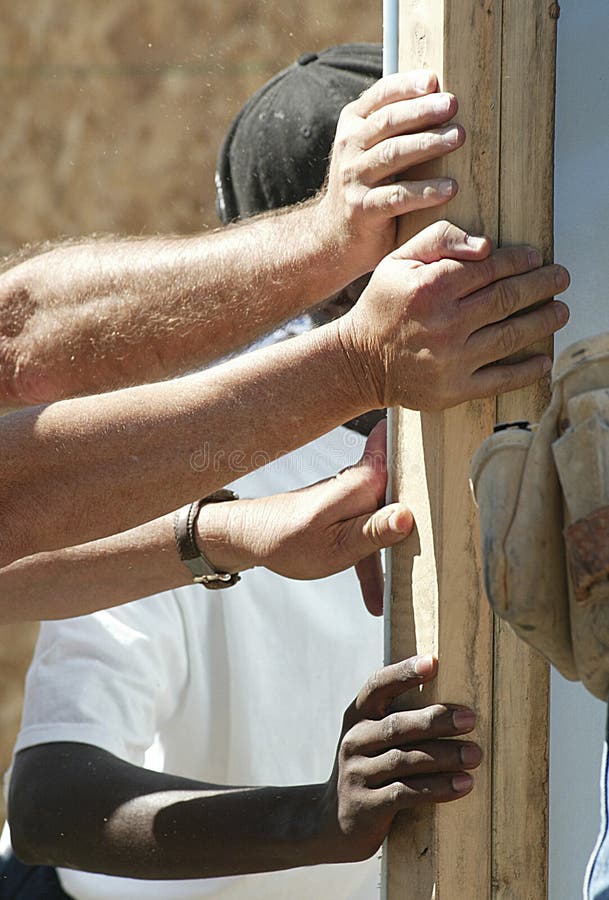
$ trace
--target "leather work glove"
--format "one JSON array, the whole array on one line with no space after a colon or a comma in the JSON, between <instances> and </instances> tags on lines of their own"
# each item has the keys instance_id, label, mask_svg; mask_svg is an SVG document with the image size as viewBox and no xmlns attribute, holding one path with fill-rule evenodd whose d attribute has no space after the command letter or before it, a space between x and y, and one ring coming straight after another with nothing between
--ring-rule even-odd
<instances>
[{"instance_id":1,"label":"leather work glove","mask_svg":"<svg viewBox=\"0 0 609 900\"><path fill-rule=\"evenodd\" d=\"M547 658L567 679L580 679L594 695L606 701L609 695L609 333L575 342L558 357L554 366L551 401L537 426L523 422L497 426L495 433L482 444L472 461L471 485L479 511L485 590L495 613L507 621L518 635Z\"/></svg>"}]
</instances>

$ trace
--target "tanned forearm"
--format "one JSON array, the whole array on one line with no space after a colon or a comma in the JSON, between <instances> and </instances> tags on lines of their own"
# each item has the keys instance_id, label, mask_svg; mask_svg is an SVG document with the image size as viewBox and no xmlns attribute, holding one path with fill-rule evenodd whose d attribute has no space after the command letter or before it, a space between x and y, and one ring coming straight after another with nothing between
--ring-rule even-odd
<instances>
[{"instance_id":1,"label":"tanned forearm","mask_svg":"<svg viewBox=\"0 0 609 900\"><path fill-rule=\"evenodd\" d=\"M96 397L69 400L8 415L1 422L3 465L0 474L0 565L5 566L24 556L78 544L131 528L212 491L280 455L296 448L375 405L373 378L355 377L342 346L339 323L332 323L313 332L256 352L210 371L172 382L132 388Z\"/></svg>"},{"instance_id":2,"label":"tanned forearm","mask_svg":"<svg viewBox=\"0 0 609 900\"><path fill-rule=\"evenodd\" d=\"M0 622L63 618L86 614L185 585L191 581L188 570L179 558L173 534L172 515L168 515L119 534L78 546L38 554L19 560L0 571Z\"/></svg>"},{"instance_id":3,"label":"tanned forearm","mask_svg":"<svg viewBox=\"0 0 609 900\"><path fill-rule=\"evenodd\" d=\"M359 275L358 254L346 254L325 216L318 215L318 199L293 209L267 215L210 235L91 241L58 247L27 259L0 274L0 389L3 403L23 406L159 380L194 369L241 348L289 318L318 303Z\"/></svg>"},{"instance_id":4,"label":"tanned forearm","mask_svg":"<svg viewBox=\"0 0 609 900\"><path fill-rule=\"evenodd\" d=\"M247 788L212 785L136 767L92 745L56 743L33 747L18 754L12 780L9 818L15 852L25 861L144 879L167 879L211 877L275 870L332 861L330 841L323 839L325 785Z\"/></svg>"},{"instance_id":5,"label":"tanned forearm","mask_svg":"<svg viewBox=\"0 0 609 900\"><path fill-rule=\"evenodd\" d=\"M344 109L338 123L325 189L315 199L290 210L270 214L210 236L125 240L91 240L46 252L7 269L0 277L0 404L25 405L113 389L132 384L158 380L193 369L249 343L279 323L326 298L375 267L396 243L396 217L424 207L442 205L456 193L456 184L449 179L402 182L403 174L418 163L451 153L463 143L464 133L460 126L444 127L457 111L457 99L448 93L438 96L436 75L415 72L395 75L381 81Z\"/></svg>"}]
</instances>

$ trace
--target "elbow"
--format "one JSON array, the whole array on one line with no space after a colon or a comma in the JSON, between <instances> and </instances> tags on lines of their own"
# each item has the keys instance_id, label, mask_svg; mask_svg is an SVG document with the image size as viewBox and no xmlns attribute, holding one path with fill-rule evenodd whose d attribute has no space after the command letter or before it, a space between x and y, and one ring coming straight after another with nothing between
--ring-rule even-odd
<instances>
[{"instance_id":1,"label":"elbow","mask_svg":"<svg viewBox=\"0 0 609 900\"><path fill-rule=\"evenodd\" d=\"M56 865L55 859L56 855L51 837L43 823L48 817L47 815L39 816L40 811L31 802L31 798L21 792L11 798L7 819L10 829L12 850L20 861L28 865Z\"/></svg>"},{"instance_id":2,"label":"elbow","mask_svg":"<svg viewBox=\"0 0 609 900\"><path fill-rule=\"evenodd\" d=\"M9 816L8 821L10 828L12 849L16 857L23 863L27 865L49 865L48 857L48 853L44 845L37 842L36 837L28 827L29 823L25 821L22 815L17 816Z\"/></svg>"},{"instance_id":3,"label":"elbow","mask_svg":"<svg viewBox=\"0 0 609 900\"><path fill-rule=\"evenodd\" d=\"M34 756L32 766L26 757L29 751L25 751L25 765L17 758L10 784L7 819L10 828L12 848L18 859L29 865L49 865L54 866L67 865L71 852L67 837L69 833L68 823L64 821L64 811L58 788L51 772L44 773Z\"/></svg>"},{"instance_id":4,"label":"elbow","mask_svg":"<svg viewBox=\"0 0 609 900\"><path fill-rule=\"evenodd\" d=\"M19 361L18 342L32 313L32 298L27 286L16 276L14 271L10 270L0 275L0 406L5 405L12 407L22 405L21 390L19 383L19 372L21 367Z\"/></svg>"},{"instance_id":5,"label":"elbow","mask_svg":"<svg viewBox=\"0 0 609 900\"><path fill-rule=\"evenodd\" d=\"M2 327L0 322L0 412L7 411L21 407L29 404L29 400L26 398L20 382L20 374L24 368L19 359L19 353L14 341L2 334Z\"/></svg>"},{"instance_id":6,"label":"elbow","mask_svg":"<svg viewBox=\"0 0 609 900\"><path fill-rule=\"evenodd\" d=\"M3 407L13 409L46 401L45 392L46 385L37 383L41 380L39 371L38 358L43 350L45 341L34 336L38 330L34 325L41 321L35 294L27 280L10 270L0 275L0 412Z\"/></svg>"}]
</instances>

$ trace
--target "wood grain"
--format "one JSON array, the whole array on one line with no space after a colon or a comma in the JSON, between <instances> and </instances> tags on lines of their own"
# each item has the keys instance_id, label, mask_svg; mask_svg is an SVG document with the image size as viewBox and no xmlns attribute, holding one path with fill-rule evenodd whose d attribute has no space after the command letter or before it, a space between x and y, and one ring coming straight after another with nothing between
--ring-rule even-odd
<instances>
[{"instance_id":1,"label":"wood grain","mask_svg":"<svg viewBox=\"0 0 609 900\"><path fill-rule=\"evenodd\" d=\"M548 752L549 670L543 659L517 638L506 625L497 621L495 633L494 690L492 896L501 900L537 900L547 897L548 863ZM499 240L501 244L530 243L540 249L547 263L553 259L554 101L555 93L556 5L526 0L504 0L503 7ZM497 421L538 420L549 401L549 378L530 388L497 398ZM552 352L552 340L539 349Z\"/></svg>"},{"instance_id":2,"label":"wood grain","mask_svg":"<svg viewBox=\"0 0 609 900\"><path fill-rule=\"evenodd\" d=\"M509 400L475 402L435 415L396 410L394 426L394 498L407 500L416 515L417 533L393 553L390 619L390 659L396 660L415 652L435 651L441 660L437 682L423 693L418 702L450 701L471 704L479 713L475 737L485 749L485 761L476 776L476 790L465 800L398 817L385 847L384 893L387 900L481 900L488 897L539 899L546 896L547 851L547 675L543 665L505 629L494 625L484 594L479 563L477 519L468 488L470 459L499 417L519 418L524 410L536 413L545 402L545 387L510 395ZM422 171L456 176L461 192L444 214L458 225L505 243L529 241L550 255L552 237L552 161L555 22L549 17L547 4L534 0L400 0L400 69L430 67L439 75L442 87L455 93L461 103L458 118L469 134L466 148ZM439 216L431 210L405 220L401 235L403 240Z\"/></svg>"}]
</instances>

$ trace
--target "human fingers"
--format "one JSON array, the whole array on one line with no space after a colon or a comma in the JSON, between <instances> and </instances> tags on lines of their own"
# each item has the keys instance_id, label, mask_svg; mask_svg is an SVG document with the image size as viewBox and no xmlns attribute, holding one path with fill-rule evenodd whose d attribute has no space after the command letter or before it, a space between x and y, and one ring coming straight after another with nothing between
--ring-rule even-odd
<instances>
[{"instance_id":1,"label":"human fingers","mask_svg":"<svg viewBox=\"0 0 609 900\"><path fill-rule=\"evenodd\" d=\"M475 399L507 393L533 384L549 373L552 367L552 361L550 357L542 354L536 354L526 359L511 363L494 364L480 369L471 376L471 392L470 399Z\"/></svg>"},{"instance_id":2,"label":"human fingers","mask_svg":"<svg viewBox=\"0 0 609 900\"><path fill-rule=\"evenodd\" d=\"M392 74L381 79L364 91L360 97L351 104L352 111L360 116L365 117L370 115L376 110L391 103L418 97L435 92L438 87L437 75L428 70L414 70L408 72Z\"/></svg>"},{"instance_id":3,"label":"human fingers","mask_svg":"<svg viewBox=\"0 0 609 900\"><path fill-rule=\"evenodd\" d=\"M314 498L323 509L326 522L334 524L337 529L356 517L374 512L384 500L387 480L386 447L387 426L386 419L382 419L374 427L368 436L362 456L358 462L344 469L335 476L300 490L300 495L308 495L307 500L310 504ZM369 553L377 548L371 547Z\"/></svg>"},{"instance_id":4,"label":"human fingers","mask_svg":"<svg viewBox=\"0 0 609 900\"><path fill-rule=\"evenodd\" d=\"M376 552L356 563L355 570L359 583L364 605L370 614L377 617L383 615L384 575L379 552Z\"/></svg>"},{"instance_id":5,"label":"human fingers","mask_svg":"<svg viewBox=\"0 0 609 900\"><path fill-rule=\"evenodd\" d=\"M336 550L335 556L336 562L351 565L370 556L380 549L392 546L404 540L412 530L414 523L412 512L404 503L393 503L371 513L366 513L338 523L334 526L332 540Z\"/></svg>"},{"instance_id":6,"label":"human fingers","mask_svg":"<svg viewBox=\"0 0 609 900\"><path fill-rule=\"evenodd\" d=\"M465 132L462 126L453 124L415 134L400 135L383 141L362 153L357 165L358 181L370 187L422 163L448 154L459 148L465 142Z\"/></svg>"},{"instance_id":7,"label":"human fingers","mask_svg":"<svg viewBox=\"0 0 609 900\"><path fill-rule=\"evenodd\" d=\"M497 251L492 257L494 270L491 274L497 276L493 283L478 291L471 293L460 301L459 307L466 319L472 335L484 326L506 319L514 314L565 291L569 285L569 272L561 265L549 265L532 268L538 259L535 250L531 255L528 248L511 248ZM478 273L472 273L475 278ZM483 271L480 276L485 277Z\"/></svg>"},{"instance_id":8,"label":"human fingers","mask_svg":"<svg viewBox=\"0 0 609 900\"><path fill-rule=\"evenodd\" d=\"M365 606L371 614L377 616L383 613L384 576L378 549L393 546L406 538L412 530L414 523L412 512L403 504L396 503L377 511L370 516L361 516L349 523L345 523L343 531L349 530L347 537L341 536L339 543L342 551L360 558L355 567Z\"/></svg>"},{"instance_id":9,"label":"human fingers","mask_svg":"<svg viewBox=\"0 0 609 900\"><path fill-rule=\"evenodd\" d=\"M420 209L442 205L452 199L458 193L458 183L453 179L431 179L423 181L400 181L372 188L368 191L364 199L363 204L365 211L379 216L383 218L401 216Z\"/></svg>"},{"instance_id":10,"label":"human fingers","mask_svg":"<svg viewBox=\"0 0 609 900\"><path fill-rule=\"evenodd\" d=\"M463 260L483 260L488 257L492 250L492 245L489 239L485 237L470 235L462 229L445 220L441 220L427 227L392 252L388 257L394 259L412 260L422 263L430 264L444 259Z\"/></svg>"},{"instance_id":11,"label":"human fingers","mask_svg":"<svg viewBox=\"0 0 609 900\"><path fill-rule=\"evenodd\" d=\"M514 316L481 329L470 336L465 344L465 351L471 361L474 370L506 358L550 336L567 324L569 317L569 308L560 301L550 301L522 315Z\"/></svg>"},{"instance_id":12,"label":"human fingers","mask_svg":"<svg viewBox=\"0 0 609 900\"><path fill-rule=\"evenodd\" d=\"M464 342L471 332L495 317L495 321L505 318L509 309L519 303L527 305L525 293L528 285L531 290L529 304L546 299L556 290L564 290L569 281L567 272L560 266L541 267L541 254L529 247L513 247L498 250L483 259L443 258L425 267L419 274L419 285L429 296L431 303L437 297L450 316L456 329L461 332L461 338ZM535 278L525 280L518 290L516 281L510 281L508 288L500 283L521 275L540 270ZM479 302L472 307L465 299L475 293ZM451 311L450 302L451 298L456 301ZM512 299L512 292L517 291L516 299Z\"/></svg>"},{"instance_id":13,"label":"human fingers","mask_svg":"<svg viewBox=\"0 0 609 900\"><path fill-rule=\"evenodd\" d=\"M474 783L473 778L468 773L460 772L455 774L413 777L403 781L396 781L384 787L374 791L374 803L377 808L396 813L400 810L423 804L449 802L466 795L472 790Z\"/></svg>"},{"instance_id":14,"label":"human fingers","mask_svg":"<svg viewBox=\"0 0 609 900\"><path fill-rule=\"evenodd\" d=\"M386 469L387 422L387 418L383 418L374 426L367 437L364 451L362 457L357 465L362 466L371 466L374 468Z\"/></svg>"},{"instance_id":15,"label":"human fingers","mask_svg":"<svg viewBox=\"0 0 609 900\"><path fill-rule=\"evenodd\" d=\"M433 679L437 671L437 661L434 656L429 655L415 656L377 670L367 681L352 704L354 716L353 721L361 719L381 719L385 714L389 703L398 696Z\"/></svg>"},{"instance_id":16,"label":"human fingers","mask_svg":"<svg viewBox=\"0 0 609 900\"><path fill-rule=\"evenodd\" d=\"M413 776L433 774L445 772L457 772L478 767L482 759L482 751L476 743L455 740L421 742L409 747L397 747L375 756L363 758L360 762L360 772L368 787L379 787L389 782L406 779Z\"/></svg>"},{"instance_id":17,"label":"human fingers","mask_svg":"<svg viewBox=\"0 0 609 900\"><path fill-rule=\"evenodd\" d=\"M359 754L369 755L381 753L393 748L421 741L450 738L471 732L475 726L476 718L475 713L468 708L453 704L436 704L418 709L394 711L379 719L367 719L359 722L350 733L350 743L357 746Z\"/></svg>"},{"instance_id":18,"label":"human fingers","mask_svg":"<svg viewBox=\"0 0 609 900\"><path fill-rule=\"evenodd\" d=\"M458 109L458 102L454 95L447 93L432 93L427 96L390 103L376 110L363 120L358 132L359 144L362 149L366 150L387 139L400 135L425 131L443 124L453 117Z\"/></svg>"}]
</instances>

